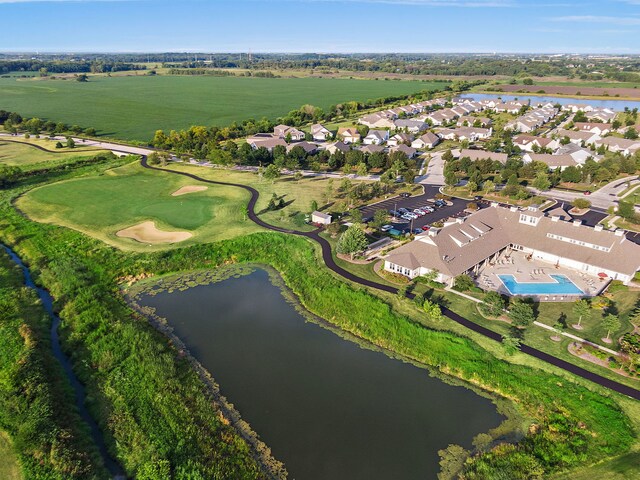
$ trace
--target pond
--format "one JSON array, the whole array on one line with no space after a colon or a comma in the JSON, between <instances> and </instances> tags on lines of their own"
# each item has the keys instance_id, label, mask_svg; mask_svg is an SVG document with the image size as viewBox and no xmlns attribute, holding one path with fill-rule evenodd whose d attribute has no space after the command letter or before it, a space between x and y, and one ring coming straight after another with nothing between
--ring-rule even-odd
<instances>
[{"instance_id":1,"label":"pond","mask_svg":"<svg viewBox=\"0 0 640 480\"><path fill-rule=\"evenodd\" d=\"M598 100L579 97L561 97L541 95L511 94L487 94L473 93L460 95L461 98L469 98L478 101L500 98L505 101L517 99L530 101L532 105L539 103L546 103L550 102L562 105L571 104L581 104L588 105L599 108L608 108L617 111L624 111L625 106L631 109L636 108L640 108L640 101L626 100Z\"/></svg>"},{"instance_id":2,"label":"pond","mask_svg":"<svg viewBox=\"0 0 640 480\"><path fill-rule=\"evenodd\" d=\"M140 306L154 308L156 315L165 318L196 359L214 376L222 392L271 449L274 457L284 463L292 479L304 480L327 479L416 479L435 478L439 469L437 452L452 443L471 448L472 437L499 425L503 419L492 402L463 387L450 385L438 378L430 377L427 370L390 358L381 352L365 349L306 319L282 294L280 288L272 284L268 273L260 268L246 275L170 293L140 293L136 300Z\"/></svg>"}]
</instances>

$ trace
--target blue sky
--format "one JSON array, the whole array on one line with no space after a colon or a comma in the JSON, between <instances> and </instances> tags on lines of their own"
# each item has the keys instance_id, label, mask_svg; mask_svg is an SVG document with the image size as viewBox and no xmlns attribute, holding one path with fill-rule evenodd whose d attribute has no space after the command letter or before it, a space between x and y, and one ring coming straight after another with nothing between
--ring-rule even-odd
<instances>
[{"instance_id":1,"label":"blue sky","mask_svg":"<svg viewBox=\"0 0 640 480\"><path fill-rule=\"evenodd\" d=\"M148 51L267 52L493 52L640 53L640 0L605 0L601 1L551 0L179 0L120 0L104 1L84 0L64 1L0 0L0 51L144 52Z\"/></svg>"}]
</instances>

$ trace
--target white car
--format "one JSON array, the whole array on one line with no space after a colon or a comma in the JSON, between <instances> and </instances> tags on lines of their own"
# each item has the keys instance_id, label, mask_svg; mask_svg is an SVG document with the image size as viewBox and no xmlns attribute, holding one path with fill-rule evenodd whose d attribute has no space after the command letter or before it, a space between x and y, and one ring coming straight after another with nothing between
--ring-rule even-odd
<instances>
[{"instance_id":1,"label":"white car","mask_svg":"<svg viewBox=\"0 0 640 480\"><path fill-rule=\"evenodd\" d=\"M390 231L393 227L392 225L386 224L387 225L383 225L380 229L382 232L386 232Z\"/></svg>"}]
</instances>

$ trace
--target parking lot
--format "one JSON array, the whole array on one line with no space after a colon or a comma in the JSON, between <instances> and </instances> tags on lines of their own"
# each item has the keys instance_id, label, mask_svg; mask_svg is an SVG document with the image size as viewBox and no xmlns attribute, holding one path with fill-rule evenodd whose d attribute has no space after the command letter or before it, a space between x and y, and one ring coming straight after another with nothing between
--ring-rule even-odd
<instances>
[{"instance_id":1,"label":"parking lot","mask_svg":"<svg viewBox=\"0 0 640 480\"><path fill-rule=\"evenodd\" d=\"M433 200L435 200L435 195L439 192L438 187L432 187L426 186L423 194L406 198L398 196L393 197L378 203L360 208L364 219L372 218L377 210L383 210L387 212L401 208L407 209L411 211L416 208L429 205L433 207ZM418 218L411 222L401 219L394 221L390 219L389 224L393 225L396 229L403 231L407 231L411 228L421 228L425 225L429 225L435 222L443 220L449 217L455 217L463 212L469 201L457 198L452 198L448 203L448 205L440 208L435 208L435 211L424 216Z\"/></svg>"}]
</instances>

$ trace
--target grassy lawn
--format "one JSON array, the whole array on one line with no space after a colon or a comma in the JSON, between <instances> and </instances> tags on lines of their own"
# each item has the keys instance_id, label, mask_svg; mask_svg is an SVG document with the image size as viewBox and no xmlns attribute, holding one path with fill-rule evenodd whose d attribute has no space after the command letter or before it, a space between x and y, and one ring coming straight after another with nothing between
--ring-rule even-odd
<instances>
[{"instance_id":1,"label":"grassy lawn","mask_svg":"<svg viewBox=\"0 0 640 480\"><path fill-rule=\"evenodd\" d=\"M610 346L600 340L607 335L606 329L601 326L603 315L601 310L592 309L592 313L591 318L587 320L583 319L582 324L583 330L577 330L570 327L572 325L578 323L578 319L572 311L573 303L563 303L549 302L539 304L538 321L553 326L562 314L566 315L566 322L569 327L566 331L581 337L604 346ZM636 291L621 291L613 294L613 302L614 309L622 320L620 329L616 332L612 332L612 338L617 338L627 332L632 331L633 327L627 320L628 315L632 312L640 300L640 292Z\"/></svg>"},{"instance_id":2,"label":"grassy lawn","mask_svg":"<svg viewBox=\"0 0 640 480\"><path fill-rule=\"evenodd\" d=\"M18 200L19 207L32 218L42 222L58 224L78 230L120 248L145 251L165 248L171 245L147 245L131 239L119 238L114 234L119 230L147 220L154 220L159 229L172 231L190 231L194 237L175 245L180 246L231 238L261 230L257 226L245 218L242 210L249 198L249 193L234 187L209 186L207 190L175 197L170 195L184 185L198 185L195 181L177 176L146 170L134 163L116 169L110 170L104 175L56 183L32 190Z\"/></svg>"},{"instance_id":3,"label":"grassy lawn","mask_svg":"<svg viewBox=\"0 0 640 480\"><path fill-rule=\"evenodd\" d=\"M413 81L392 82L365 80L308 78L286 78L281 79L220 77L162 76L103 77L91 77L91 82L83 83L67 80L17 80L13 78L0 78L0 105L6 110L16 111L25 116L36 116L45 119L96 128L101 135L146 141L151 139L156 129L166 130L187 128L193 125L225 125L250 118L258 119L265 117L274 119L304 104L311 104L324 108L334 104L353 100L362 101L388 96L415 93L424 90L443 89L446 83Z\"/></svg>"},{"instance_id":4,"label":"grassy lawn","mask_svg":"<svg viewBox=\"0 0 640 480\"><path fill-rule=\"evenodd\" d=\"M28 140L18 143L11 141L7 141L0 137L0 165L18 166L24 168L28 168L34 165L45 162L51 162L71 159L75 157L86 157L100 151L96 149L60 149L59 152L53 153L44 152L30 145L34 145L46 144L46 148L54 149L55 143L42 140L37 142Z\"/></svg>"},{"instance_id":5,"label":"grassy lawn","mask_svg":"<svg viewBox=\"0 0 640 480\"><path fill-rule=\"evenodd\" d=\"M186 171L208 179L225 182L237 183L249 185L258 190L260 194L256 209L263 219L271 224L288 228L300 230L313 230L315 227L304 224L304 215L311 212L311 204L314 200L320 209L325 206L327 201L341 200L342 196L339 190L341 179L312 178L305 178L298 181L289 176L280 178L274 182L260 179L255 173L221 169L206 168L188 165L172 164L169 168L175 170ZM264 211L274 193L279 197L283 197L286 205L283 209L275 211ZM330 211L332 207L328 206L324 211ZM352 180L352 184L359 183Z\"/></svg>"},{"instance_id":6,"label":"grassy lawn","mask_svg":"<svg viewBox=\"0 0 640 480\"><path fill-rule=\"evenodd\" d=\"M17 459L11 445L10 441L4 433L5 432L0 432L0 477L4 480L18 480L22 479Z\"/></svg>"}]
</instances>

